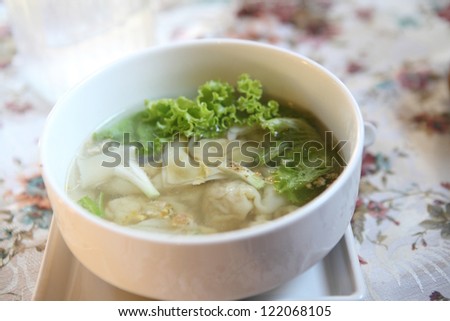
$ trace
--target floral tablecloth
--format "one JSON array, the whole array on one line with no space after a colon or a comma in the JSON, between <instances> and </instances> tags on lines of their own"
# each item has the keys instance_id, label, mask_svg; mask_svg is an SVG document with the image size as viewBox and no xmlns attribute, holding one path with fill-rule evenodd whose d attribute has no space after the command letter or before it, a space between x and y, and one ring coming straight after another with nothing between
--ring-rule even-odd
<instances>
[{"instance_id":1,"label":"floral tablecloth","mask_svg":"<svg viewBox=\"0 0 450 321\"><path fill-rule=\"evenodd\" d=\"M263 4L250 0L234 1L231 14L225 21L198 12L197 19L176 20L169 28L167 24L174 6L160 12L162 33L159 42L206 37L228 37L248 39L274 44L309 56L332 71L348 86L360 105L365 120L377 127L377 141L365 150L360 191L352 223L359 259L367 288L366 300L448 300L450 296L450 19L450 1L411 0L385 1L350 0L288 1L267 1ZM47 239L52 213L40 174L38 150L38 139L53 102L44 101L20 76L20 64L15 61L15 48L6 10L0 1L0 300L31 300Z\"/></svg>"}]
</instances>

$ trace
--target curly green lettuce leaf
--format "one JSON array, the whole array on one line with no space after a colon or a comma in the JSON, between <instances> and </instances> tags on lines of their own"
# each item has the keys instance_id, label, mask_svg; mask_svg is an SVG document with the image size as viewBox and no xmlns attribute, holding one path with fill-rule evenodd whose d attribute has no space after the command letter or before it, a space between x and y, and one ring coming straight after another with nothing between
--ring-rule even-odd
<instances>
[{"instance_id":1,"label":"curly green lettuce leaf","mask_svg":"<svg viewBox=\"0 0 450 321\"><path fill-rule=\"evenodd\" d=\"M226 82L212 80L205 83L199 87L196 102L198 106L203 107L212 112L212 116L208 120L210 130L203 133L198 133L194 136L211 138L215 137L225 132L229 128L235 124L240 123L240 120L237 118L235 102L236 98L236 93L234 87L230 84Z\"/></svg>"},{"instance_id":2,"label":"curly green lettuce leaf","mask_svg":"<svg viewBox=\"0 0 450 321\"><path fill-rule=\"evenodd\" d=\"M162 141L168 141L172 140L173 136L177 134L188 138L199 135L204 133L209 136L216 130L212 124L212 119L216 117L213 111L208 109L205 104L197 104L196 102L185 97L180 97L176 99L162 99L154 101L146 101L147 113L145 117L148 126L154 128L155 135Z\"/></svg>"},{"instance_id":3,"label":"curly green lettuce leaf","mask_svg":"<svg viewBox=\"0 0 450 321\"><path fill-rule=\"evenodd\" d=\"M270 100L266 103L262 103L263 91L261 82L255 79L251 79L248 74L242 74L237 81L237 90L240 95L239 96L236 103L236 108L240 119L242 119L241 124L252 126L262 124L266 121L279 116L279 103L274 100Z\"/></svg>"},{"instance_id":4,"label":"curly green lettuce leaf","mask_svg":"<svg viewBox=\"0 0 450 321\"><path fill-rule=\"evenodd\" d=\"M185 97L181 97L174 99L162 99L154 101L146 101L146 107L145 122L154 129L154 132L159 139L169 141L176 133L189 138L193 137L202 138L214 138L222 135L231 127L237 125L259 125L268 120L279 116L279 104L275 101L271 100L265 103L262 96L263 91L261 83L257 80L252 80L248 74L243 74L238 78L236 89L229 83L217 80L207 81L198 88L197 97L192 100Z\"/></svg>"},{"instance_id":5,"label":"curly green lettuce leaf","mask_svg":"<svg viewBox=\"0 0 450 321\"><path fill-rule=\"evenodd\" d=\"M273 100L263 102L263 89L260 81L252 79L248 74L241 74L238 79L236 87L227 82L216 80L207 81L198 88L197 95L193 100L182 96L177 98L168 98L150 101L145 101L145 110L123 119L99 131L93 135L94 142L108 139L124 143L124 133L128 133L131 140L142 144L144 151L152 151L157 154L161 152L163 143L173 141L176 134L188 138L194 137L199 138L214 138L223 136L231 126L247 125L251 126L260 125L266 121L279 116L279 104Z\"/></svg>"}]
</instances>

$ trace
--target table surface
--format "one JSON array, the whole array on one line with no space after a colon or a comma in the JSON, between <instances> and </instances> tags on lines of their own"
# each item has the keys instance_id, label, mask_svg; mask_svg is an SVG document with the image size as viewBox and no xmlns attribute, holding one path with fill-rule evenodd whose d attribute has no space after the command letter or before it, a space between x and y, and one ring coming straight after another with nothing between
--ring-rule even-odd
<instances>
[{"instance_id":1,"label":"table surface","mask_svg":"<svg viewBox=\"0 0 450 321\"><path fill-rule=\"evenodd\" d=\"M269 8L240 1L229 19L223 22L201 14L202 7L197 8L198 19L177 20L173 26L161 25L160 30L166 32L157 41L164 42L210 37L227 37L249 39L273 44L309 56L337 75L350 89L360 106L365 120L374 124L377 129L376 142L365 150L359 196L352 222L355 243L367 288L366 300L448 300L450 296L450 77L450 1L407 0L395 1L376 1L352 0L344 1L323 0L283 5L283 1ZM46 118L53 104L40 97L21 76L21 64L15 60L15 48L4 2L0 0L0 272L0 300L31 300L46 243L52 212L40 174L38 150L38 140ZM171 7L158 14L169 17L175 9Z\"/></svg>"}]
</instances>

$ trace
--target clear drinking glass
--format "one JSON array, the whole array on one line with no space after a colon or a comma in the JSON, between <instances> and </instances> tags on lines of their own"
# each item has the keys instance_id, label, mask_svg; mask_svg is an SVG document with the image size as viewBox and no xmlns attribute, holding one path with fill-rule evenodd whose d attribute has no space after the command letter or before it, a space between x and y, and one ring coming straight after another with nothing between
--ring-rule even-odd
<instances>
[{"instance_id":1,"label":"clear drinking glass","mask_svg":"<svg viewBox=\"0 0 450 321\"><path fill-rule=\"evenodd\" d=\"M154 32L156 1L148 0L6 0L5 2L12 25L13 36L16 43L18 54L17 59L27 81L48 100L54 102L59 96L94 70L114 60L132 52L152 45L154 41Z\"/></svg>"}]
</instances>

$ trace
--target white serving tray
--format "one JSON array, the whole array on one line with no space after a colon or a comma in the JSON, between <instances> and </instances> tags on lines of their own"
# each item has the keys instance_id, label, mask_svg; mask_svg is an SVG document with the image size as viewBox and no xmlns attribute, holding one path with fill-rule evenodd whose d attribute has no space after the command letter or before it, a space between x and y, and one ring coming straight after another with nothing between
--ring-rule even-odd
<instances>
[{"instance_id":1,"label":"white serving tray","mask_svg":"<svg viewBox=\"0 0 450 321\"><path fill-rule=\"evenodd\" d=\"M272 300L359 300L363 298L364 292L364 283L354 245L354 239L350 226L344 236L332 251L321 261L299 276L274 290L248 299L261 301ZM150 300L119 289L102 280L85 268L72 254L66 245L56 225L53 220L49 233L48 241L33 297L33 300L50 300L54 301L67 300L74 300L91 301L97 300L106 301L110 300L123 301Z\"/></svg>"}]
</instances>

